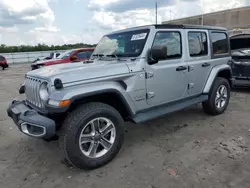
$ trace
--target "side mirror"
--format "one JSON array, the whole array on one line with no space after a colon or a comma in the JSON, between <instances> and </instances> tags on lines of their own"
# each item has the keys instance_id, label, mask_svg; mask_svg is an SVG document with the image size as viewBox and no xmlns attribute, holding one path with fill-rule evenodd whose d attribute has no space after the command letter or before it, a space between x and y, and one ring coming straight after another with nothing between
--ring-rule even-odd
<instances>
[{"instance_id":1,"label":"side mirror","mask_svg":"<svg viewBox=\"0 0 250 188\"><path fill-rule=\"evenodd\" d=\"M149 63L149 64L153 64L158 63L159 60L163 60L167 58L167 47L165 46L153 46L149 52L148 56L149 55L148 59Z\"/></svg>"},{"instance_id":2,"label":"side mirror","mask_svg":"<svg viewBox=\"0 0 250 188\"><path fill-rule=\"evenodd\" d=\"M77 57L74 55L70 57L70 60L73 61L77 60Z\"/></svg>"}]
</instances>

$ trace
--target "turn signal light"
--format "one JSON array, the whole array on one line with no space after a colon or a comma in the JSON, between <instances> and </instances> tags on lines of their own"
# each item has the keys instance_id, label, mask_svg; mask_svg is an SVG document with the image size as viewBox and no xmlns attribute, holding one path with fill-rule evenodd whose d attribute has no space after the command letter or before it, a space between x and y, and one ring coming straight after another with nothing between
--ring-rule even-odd
<instances>
[{"instance_id":1,"label":"turn signal light","mask_svg":"<svg viewBox=\"0 0 250 188\"><path fill-rule=\"evenodd\" d=\"M67 100L61 100L58 105L60 107L64 107L69 105L70 104L70 100L69 99Z\"/></svg>"}]
</instances>

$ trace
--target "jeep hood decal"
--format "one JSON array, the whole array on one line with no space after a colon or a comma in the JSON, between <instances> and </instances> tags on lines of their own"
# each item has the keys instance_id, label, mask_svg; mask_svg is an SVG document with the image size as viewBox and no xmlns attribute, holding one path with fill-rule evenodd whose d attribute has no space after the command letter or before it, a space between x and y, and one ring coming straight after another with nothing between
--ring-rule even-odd
<instances>
[{"instance_id":1,"label":"jeep hood decal","mask_svg":"<svg viewBox=\"0 0 250 188\"><path fill-rule=\"evenodd\" d=\"M116 75L129 73L128 65L124 62L104 61L94 61L93 63L89 63L85 64L83 62L77 63L59 64L45 67L35 70L31 71L27 73L28 76L45 78L46 79L51 79L51 80L53 84L54 79L58 78L61 79L64 84L73 82L86 80L90 79Z\"/></svg>"}]
</instances>

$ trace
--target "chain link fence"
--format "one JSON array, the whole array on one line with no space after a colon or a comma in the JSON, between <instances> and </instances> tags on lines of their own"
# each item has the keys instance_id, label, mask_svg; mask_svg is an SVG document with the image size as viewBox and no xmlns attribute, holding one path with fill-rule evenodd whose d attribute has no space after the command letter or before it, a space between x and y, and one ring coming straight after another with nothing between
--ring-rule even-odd
<instances>
[{"instance_id":1,"label":"chain link fence","mask_svg":"<svg viewBox=\"0 0 250 188\"><path fill-rule=\"evenodd\" d=\"M37 58L42 56L46 57L50 55L51 52L57 52L62 53L66 51L67 50L58 50L56 51L40 51L28 52L24 52L6 53L0 53L0 55L4 56L6 59L8 64L13 64L26 63L30 63L37 59Z\"/></svg>"}]
</instances>

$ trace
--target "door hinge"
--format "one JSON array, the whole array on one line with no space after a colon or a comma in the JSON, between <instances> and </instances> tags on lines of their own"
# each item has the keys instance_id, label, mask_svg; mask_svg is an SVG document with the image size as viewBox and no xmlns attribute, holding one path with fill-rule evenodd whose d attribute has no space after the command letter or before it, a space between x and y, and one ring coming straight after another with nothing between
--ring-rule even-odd
<instances>
[{"instance_id":1,"label":"door hinge","mask_svg":"<svg viewBox=\"0 0 250 188\"><path fill-rule=\"evenodd\" d=\"M192 89L194 87L194 83L189 83L188 85L188 89Z\"/></svg>"},{"instance_id":2,"label":"door hinge","mask_svg":"<svg viewBox=\"0 0 250 188\"><path fill-rule=\"evenodd\" d=\"M150 78L154 76L154 73L152 72L146 72L145 75L146 79Z\"/></svg>"},{"instance_id":3,"label":"door hinge","mask_svg":"<svg viewBox=\"0 0 250 188\"><path fill-rule=\"evenodd\" d=\"M155 96L154 92L149 92L146 94L146 98L149 99L154 97Z\"/></svg>"},{"instance_id":4,"label":"door hinge","mask_svg":"<svg viewBox=\"0 0 250 188\"><path fill-rule=\"evenodd\" d=\"M188 70L189 72L194 70L194 66L190 65L189 67L188 65Z\"/></svg>"}]
</instances>

